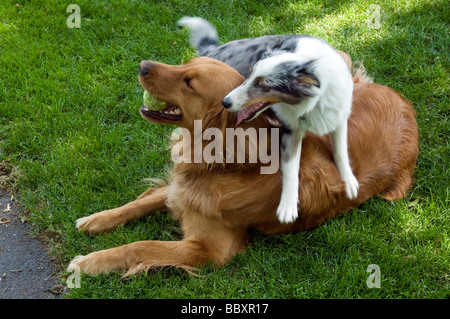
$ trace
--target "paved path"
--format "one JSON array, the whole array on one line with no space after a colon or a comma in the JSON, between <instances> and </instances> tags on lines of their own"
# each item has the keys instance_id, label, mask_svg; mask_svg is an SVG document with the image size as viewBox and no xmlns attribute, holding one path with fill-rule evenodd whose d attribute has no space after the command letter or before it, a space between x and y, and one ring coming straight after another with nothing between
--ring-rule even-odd
<instances>
[{"instance_id":1,"label":"paved path","mask_svg":"<svg viewBox=\"0 0 450 319\"><path fill-rule=\"evenodd\" d=\"M62 298L57 294L50 291L58 291L61 284L54 277L55 270L48 256L46 247L38 240L30 236L30 229L27 222L22 222L18 208L11 200L10 196L0 189L0 299L53 299Z\"/></svg>"}]
</instances>

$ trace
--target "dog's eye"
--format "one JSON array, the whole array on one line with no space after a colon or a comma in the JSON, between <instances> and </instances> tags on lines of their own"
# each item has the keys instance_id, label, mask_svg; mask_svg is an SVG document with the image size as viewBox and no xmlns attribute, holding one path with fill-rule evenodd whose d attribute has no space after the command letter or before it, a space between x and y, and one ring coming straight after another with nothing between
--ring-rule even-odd
<instances>
[{"instance_id":1,"label":"dog's eye","mask_svg":"<svg viewBox=\"0 0 450 319\"><path fill-rule=\"evenodd\" d=\"M260 89L264 92L268 92L270 91L270 87L264 84L263 78L261 77L257 77L259 78L256 78L254 83L255 87Z\"/></svg>"},{"instance_id":2,"label":"dog's eye","mask_svg":"<svg viewBox=\"0 0 450 319\"><path fill-rule=\"evenodd\" d=\"M191 84L191 79L189 78L184 78L184 81L187 87L190 87L188 88L193 89L192 85Z\"/></svg>"}]
</instances>

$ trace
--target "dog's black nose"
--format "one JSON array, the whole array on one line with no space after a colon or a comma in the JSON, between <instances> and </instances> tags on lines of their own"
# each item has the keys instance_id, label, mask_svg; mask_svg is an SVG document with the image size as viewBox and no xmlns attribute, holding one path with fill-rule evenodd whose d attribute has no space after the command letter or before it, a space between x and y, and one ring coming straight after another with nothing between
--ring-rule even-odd
<instances>
[{"instance_id":1,"label":"dog's black nose","mask_svg":"<svg viewBox=\"0 0 450 319\"><path fill-rule=\"evenodd\" d=\"M232 106L232 102L230 98L228 97L227 97L223 99L222 102L223 106L227 109L231 107Z\"/></svg>"},{"instance_id":2,"label":"dog's black nose","mask_svg":"<svg viewBox=\"0 0 450 319\"><path fill-rule=\"evenodd\" d=\"M151 66L151 63L148 61L144 60L140 62L139 70L139 74L140 76L144 76L148 74L150 70Z\"/></svg>"}]
</instances>

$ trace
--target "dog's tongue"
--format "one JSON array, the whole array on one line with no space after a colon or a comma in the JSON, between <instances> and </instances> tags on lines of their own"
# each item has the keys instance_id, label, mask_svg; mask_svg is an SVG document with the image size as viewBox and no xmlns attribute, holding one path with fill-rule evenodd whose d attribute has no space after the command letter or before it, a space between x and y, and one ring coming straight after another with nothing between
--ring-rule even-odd
<instances>
[{"instance_id":1,"label":"dog's tongue","mask_svg":"<svg viewBox=\"0 0 450 319\"><path fill-rule=\"evenodd\" d=\"M247 109L239 110L237 113L237 119L236 126L238 126L243 120L247 119L250 112L251 112L250 108L245 108Z\"/></svg>"},{"instance_id":2,"label":"dog's tongue","mask_svg":"<svg viewBox=\"0 0 450 319\"><path fill-rule=\"evenodd\" d=\"M266 105L265 102L259 102L247 107L244 109L238 111L237 114L237 121L236 126L238 126L243 120L247 120L252 118L256 112L260 109L265 105Z\"/></svg>"}]
</instances>

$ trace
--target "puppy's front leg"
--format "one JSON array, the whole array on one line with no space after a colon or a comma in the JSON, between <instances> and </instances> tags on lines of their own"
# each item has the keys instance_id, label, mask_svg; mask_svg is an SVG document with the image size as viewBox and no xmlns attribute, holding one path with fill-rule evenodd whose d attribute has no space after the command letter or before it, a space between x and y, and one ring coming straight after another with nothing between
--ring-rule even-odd
<instances>
[{"instance_id":1,"label":"puppy's front leg","mask_svg":"<svg viewBox=\"0 0 450 319\"><path fill-rule=\"evenodd\" d=\"M338 126L335 131L330 134L333 151L333 156L337 167L343 180L346 184L346 194L349 199L353 199L357 197L359 185L357 180L353 173L349 163L348 151L347 140L347 121Z\"/></svg>"},{"instance_id":2,"label":"puppy's front leg","mask_svg":"<svg viewBox=\"0 0 450 319\"><path fill-rule=\"evenodd\" d=\"M282 137L281 156L282 186L282 192L280 202L277 211L278 220L282 223L292 223L298 216L298 212L299 176L300 163L302 140L306 132L300 129L298 130L285 132Z\"/></svg>"}]
</instances>

